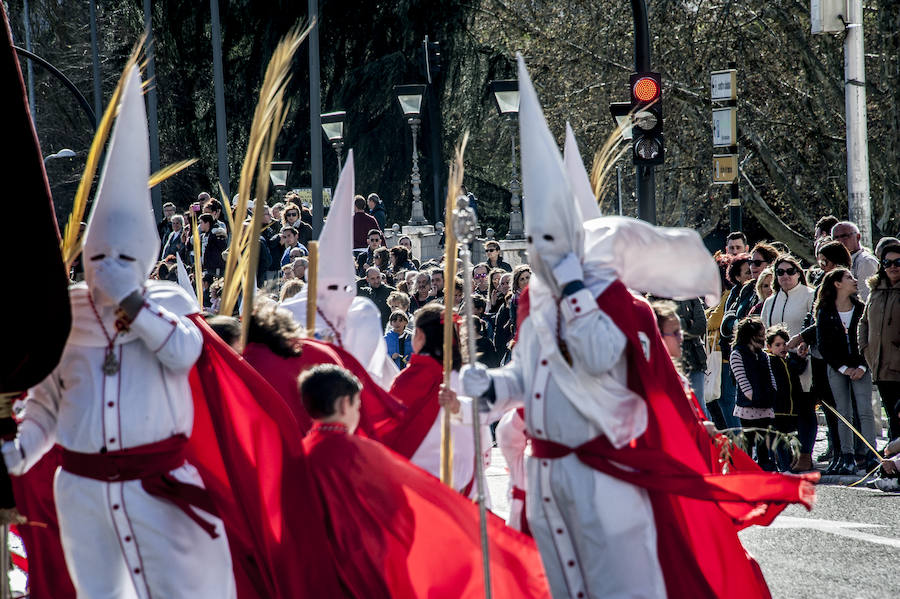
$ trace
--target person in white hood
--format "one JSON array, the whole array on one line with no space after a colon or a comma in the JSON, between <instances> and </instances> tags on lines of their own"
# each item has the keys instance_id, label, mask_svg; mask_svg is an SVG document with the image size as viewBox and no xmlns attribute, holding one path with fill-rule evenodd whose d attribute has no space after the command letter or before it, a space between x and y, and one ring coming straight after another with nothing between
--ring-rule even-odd
<instances>
[{"instance_id":1,"label":"person in white hood","mask_svg":"<svg viewBox=\"0 0 900 599\"><path fill-rule=\"evenodd\" d=\"M525 403L525 422L533 451L543 445L574 448L604 435L616 449L627 445L645 432L649 416L644 399L629 389L625 335L599 306L596 299L618 279L639 290L659 271L650 267L630 284L622 274L635 272L622 248L655 228L624 218L596 218L585 223L583 209L589 217L600 216L582 164L579 173L568 155L565 167L547 126L523 60L519 56L520 128L525 206L525 230L533 276L529 290L530 309L519 330L511 361L501 368L465 367L461 377L466 394L486 398L493 412ZM657 535L653 510L646 490L587 466L574 452L557 456L528 457L526 514L555 597L666 597L666 587L657 553ZM710 267L697 275L718 285L714 264L703 250Z\"/></svg>"},{"instance_id":2,"label":"person in white hood","mask_svg":"<svg viewBox=\"0 0 900 599\"><path fill-rule=\"evenodd\" d=\"M360 362L379 385L388 390L399 370L388 355L379 309L369 298L356 296L356 278L352 252L353 204L355 182L353 150L349 151L336 189L330 212L319 238L319 261L317 278L316 317L316 336L335 344L346 350ZM306 326L307 288L280 305L290 312L301 326Z\"/></svg>"},{"instance_id":3,"label":"person in white hood","mask_svg":"<svg viewBox=\"0 0 900 599\"><path fill-rule=\"evenodd\" d=\"M57 443L62 447L62 464L54 483L61 539L69 572L79 597L104 598L196 597L234 597L236 593L229 548L221 520L208 513L201 478L184 453L193 426L193 403L187 375L203 349L201 333L186 316L197 311L196 299L174 283L146 281L160 248L148 188L150 162L146 116L138 68L127 71L120 107L84 240L83 258L86 281L70 288L73 327L59 364L46 379L30 390L17 438L3 444L3 456L10 473L24 473Z\"/></svg>"}]
</instances>

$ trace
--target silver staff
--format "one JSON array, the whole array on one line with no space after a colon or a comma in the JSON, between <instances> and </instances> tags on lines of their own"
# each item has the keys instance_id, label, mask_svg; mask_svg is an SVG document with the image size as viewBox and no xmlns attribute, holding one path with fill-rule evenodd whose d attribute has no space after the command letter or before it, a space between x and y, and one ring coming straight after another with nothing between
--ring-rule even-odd
<instances>
[{"instance_id":1,"label":"silver staff","mask_svg":"<svg viewBox=\"0 0 900 599\"><path fill-rule=\"evenodd\" d=\"M477 221L474 210L470 207L467 197L459 196L457 200L457 206L454 212L454 231L463 262L466 339L468 362L474 364L476 354L474 318L472 292L471 252L468 246L475 240L477 231ZM481 425L478 399L473 397L472 414L475 459L475 475L479 512L485 597L491 599L491 586L489 552L484 486L484 468L481 439Z\"/></svg>"}]
</instances>

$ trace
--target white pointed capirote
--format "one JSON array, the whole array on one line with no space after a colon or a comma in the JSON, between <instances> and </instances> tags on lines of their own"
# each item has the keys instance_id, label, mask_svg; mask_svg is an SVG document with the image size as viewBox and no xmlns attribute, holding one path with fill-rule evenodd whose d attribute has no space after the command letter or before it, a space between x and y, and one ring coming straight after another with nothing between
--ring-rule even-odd
<instances>
[{"instance_id":1,"label":"white pointed capirote","mask_svg":"<svg viewBox=\"0 0 900 599\"><path fill-rule=\"evenodd\" d=\"M94 269L102 257L127 263L139 271L139 281L147 280L161 248L149 191L150 163L148 126L139 70L135 65L129 72L123 89L117 116L106 154L107 158L101 175L83 241L83 263L87 284L91 289Z\"/></svg>"},{"instance_id":2,"label":"white pointed capirote","mask_svg":"<svg viewBox=\"0 0 900 599\"><path fill-rule=\"evenodd\" d=\"M353 150L350 150L339 179L328 216L319 238L319 258L317 282L317 303L316 334L328 338L348 351L362 364L377 383L387 389L399 371L388 355L379 310L371 300L356 295L356 274L352 248L352 224L355 183ZM307 293L305 288L301 293L283 303L282 307L291 312L297 322L305 325Z\"/></svg>"},{"instance_id":3,"label":"white pointed capirote","mask_svg":"<svg viewBox=\"0 0 900 599\"><path fill-rule=\"evenodd\" d=\"M193 298L197 301L196 291L190 280L187 270L179 254L177 252L176 255L177 280L179 285Z\"/></svg>"},{"instance_id":4,"label":"white pointed capirote","mask_svg":"<svg viewBox=\"0 0 900 599\"><path fill-rule=\"evenodd\" d=\"M579 205L583 219L588 220L602 216L580 153L574 133L569 122L566 122L566 135L564 145L564 163L569 181Z\"/></svg>"},{"instance_id":5,"label":"white pointed capirote","mask_svg":"<svg viewBox=\"0 0 900 599\"><path fill-rule=\"evenodd\" d=\"M356 294L356 273L352 248L353 226L353 207L355 187L354 156L352 148L348 153L337 184L327 219L322 229L319 239L319 255L317 293L317 307L326 318L336 326L341 326Z\"/></svg>"},{"instance_id":6,"label":"white pointed capirote","mask_svg":"<svg viewBox=\"0 0 900 599\"><path fill-rule=\"evenodd\" d=\"M518 84L520 96L519 121L523 188L524 222L528 254L528 261L534 275L530 284L532 309L539 308L556 294L553 268L569 254L574 254L581 260L584 251L583 242L584 236L582 215L571 186L557 144L548 127L539 101L522 56L518 55Z\"/></svg>"}]
</instances>

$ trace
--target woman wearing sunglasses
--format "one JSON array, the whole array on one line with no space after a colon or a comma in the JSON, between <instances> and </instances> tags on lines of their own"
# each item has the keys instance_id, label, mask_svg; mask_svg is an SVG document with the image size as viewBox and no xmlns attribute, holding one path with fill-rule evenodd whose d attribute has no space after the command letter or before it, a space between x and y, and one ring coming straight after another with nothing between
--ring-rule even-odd
<instances>
[{"instance_id":1,"label":"woman wearing sunglasses","mask_svg":"<svg viewBox=\"0 0 900 599\"><path fill-rule=\"evenodd\" d=\"M875 426L871 402L872 388L872 375L859 346L859 325L865 307L857 297L857 281L847 269L839 267L826 274L821 284L815 306L817 345L828 366L828 377L838 410L847 421L853 422L854 404L860 420L860 431L870 445L875 446ZM857 457L854 453L854 437L849 428L841 422L838 427L842 457L840 463L831 472L842 475L854 475L858 473ZM860 455L867 471L878 464L878 457L874 455Z\"/></svg>"},{"instance_id":2,"label":"woman wearing sunglasses","mask_svg":"<svg viewBox=\"0 0 900 599\"><path fill-rule=\"evenodd\" d=\"M805 275L797 259L787 254L782 254L774 262L773 295L766 299L761 310L762 320L767 328L776 325L784 326L792 337L801 333L814 301L815 291L806 284ZM812 368L806 368L800 377L802 392L798 396L800 400L797 405L798 423L798 435L800 443L800 455L791 470L798 472L812 470L813 466L811 454L815 442L817 427L814 398L810 393L812 386ZM806 357L806 346L794 350L801 353L801 357Z\"/></svg>"},{"instance_id":3,"label":"woman wearing sunglasses","mask_svg":"<svg viewBox=\"0 0 900 599\"><path fill-rule=\"evenodd\" d=\"M889 435L891 439L900 437L900 418L897 413L900 402L900 244L888 244L880 252L880 264L878 272L867 282L871 291L859 326L858 337L859 347L872 369L872 375L881 395L883 405L889 420Z\"/></svg>"}]
</instances>

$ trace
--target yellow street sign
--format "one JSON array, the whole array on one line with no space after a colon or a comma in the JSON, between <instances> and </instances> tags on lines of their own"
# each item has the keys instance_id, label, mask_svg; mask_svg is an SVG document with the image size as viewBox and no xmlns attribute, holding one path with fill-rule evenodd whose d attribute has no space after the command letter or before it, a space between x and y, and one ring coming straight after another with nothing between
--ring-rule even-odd
<instances>
[{"instance_id":1,"label":"yellow street sign","mask_svg":"<svg viewBox=\"0 0 900 599\"><path fill-rule=\"evenodd\" d=\"M713 184L729 184L735 181L738 176L738 156L735 154L730 154L726 155L721 155L713 156Z\"/></svg>"}]
</instances>

